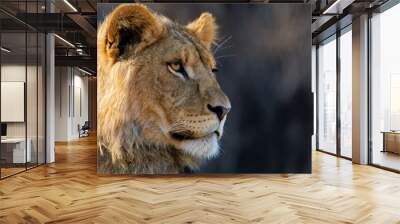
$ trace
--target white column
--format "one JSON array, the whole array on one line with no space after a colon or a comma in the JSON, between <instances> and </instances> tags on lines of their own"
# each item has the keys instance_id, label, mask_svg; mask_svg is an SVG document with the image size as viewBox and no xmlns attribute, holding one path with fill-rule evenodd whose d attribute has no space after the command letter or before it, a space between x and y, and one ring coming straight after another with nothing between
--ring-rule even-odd
<instances>
[{"instance_id":1,"label":"white column","mask_svg":"<svg viewBox=\"0 0 400 224\"><path fill-rule=\"evenodd\" d=\"M352 155L352 159L354 163L361 164L368 164L368 15L362 15L361 16L353 19L352 30L352 60L353 64L352 69L353 69L352 90L353 97L352 104L352 148L353 146Z\"/></svg>"},{"instance_id":2,"label":"white column","mask_svg":"<svg viewBox=\"0 0 400 224\"><path fill-rule=\"evenodd\" d=\"M54 34L47 34L46 39L47 50L46 55L47 64L46 71L46 98L47 102L46 115L47 115L46 120L46 142L47 146L46 151L46 163L51 163L55 161L55 147L54 143L55 127L55 55L54 51L55 46L54 39Z\"/></svg>"},{"instance_id":3,"label":"white column","mask_svg":"<svg viewBox=\"0 0 400 224\"><path fill-rule=\"evenodd\" d=\"M54 34L50 33L46 35L46 163L50 163L55 162L55 147L54 143L55 129L55 45ZM47 12L54 12L54 6L50 1L46 1Z\"/></svg>"}]
</instances>

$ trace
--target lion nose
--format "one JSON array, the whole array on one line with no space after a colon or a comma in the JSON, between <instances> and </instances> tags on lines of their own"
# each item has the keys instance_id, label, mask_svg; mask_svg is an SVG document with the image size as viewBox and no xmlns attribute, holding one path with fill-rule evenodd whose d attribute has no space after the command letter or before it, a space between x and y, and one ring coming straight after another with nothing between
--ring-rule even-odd
<instances>
[{"instance_id":1,"label":"lion nose","mask_svg":"<svg viewBox=\"0 0 400 224\"><path fill-rule=\"evenodd\" d=\"M216 114L219 120L221 121L226 115L230 110L231 109L223 106L211 106L209 103L208 106L207 106L210 111Z\"/></svg>"}]
</instances>

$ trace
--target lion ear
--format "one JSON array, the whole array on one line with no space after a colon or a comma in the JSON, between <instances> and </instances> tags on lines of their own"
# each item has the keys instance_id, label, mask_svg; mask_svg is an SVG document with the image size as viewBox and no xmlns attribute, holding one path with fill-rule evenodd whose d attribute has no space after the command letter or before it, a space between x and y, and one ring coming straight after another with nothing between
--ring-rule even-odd
<instances>
[{"instance_id":1,"label":"lion ear","mask_svg":"<svg viewBox=\"0 0 400 224\"><path fill-rule=\"evenodd\" d=\"M159 39L163 31L162 23L159 20L146 6L139 4L124 4L117 7L106 19L99 33L98 44L101 51L105 54L114 62L118 57L122 55L128 46L132 46L135 50L137 52Z\"/></svg>"},{"instance_id":2,"label":"lion ear","mask_svg":"<svg viewBox=\"0 0 400 224\"><path fill-rule=\"evenodd\" d=\"M210 49L212 43L214 43L215 39L216 39L218 26L215 22L215 19L210 13L206 12L200 15L200 17L195 20L187 25L186 28L193 32L208 49Z\"/></svg>"}]
</instances>

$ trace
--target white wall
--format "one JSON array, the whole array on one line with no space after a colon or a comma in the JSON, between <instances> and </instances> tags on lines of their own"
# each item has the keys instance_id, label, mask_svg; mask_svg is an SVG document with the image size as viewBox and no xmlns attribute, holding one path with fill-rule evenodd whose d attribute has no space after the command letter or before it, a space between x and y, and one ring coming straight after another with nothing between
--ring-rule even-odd
<instances>
[{"instance_id":1,"label":"white wall","mask_svg":"<svg viewBox=\"0 0 400 224\"><path fill-rule=\"evenodd\" d=\"M55 141L67 141L79 138L78 125L83 125L88 119L88 78L81 72L78 69L70 67L56 67L56 76L55 107Z\"/></svg>"},{"instance_id":2,"label":"white wall","mask_svg":"<svg viewBox=\"0 0 400 224\"><path fill-rule=\"evenodd\" d=\"M68 119L69 116L68 111L69 106L68 102L69 98L68 93L69 91L70 77L68 76L69 68L65 67L56 67L55 70L55 141L64 141L68 140L68 134L69 130Z\"/></svg>"},{"instance_id":3,"label":"white wall","mask_svg":"<svg viewBox=\"0 0 400 224\"><path fill-rule=\"evenodd\" d=\"M15 64L1 65L1 81L18 81L25 82L25 76L26 72L25 69L25 64L23 65ZM25 137L25 123L23 122L10 122L12 123L7 123L7 137ZM8 108L1 108L2 110L6 110Z\"/></svg>"},{"instance_id":4,"label":"white wall","mask_svg":"<svg viewBox=\"0 0 400 224\"><path fill-rule=\"evenodd\" d=\"M4 82L13 81L24 82L26 83L25 77L26 75L26 69L28 73L28 80L29 86L33 85L36 86L36 80L33 80L30 74L36 74L36 67L27 65L27 69L23 63L23 65L17 64L5 64L1 66L1 81ZM36 113L30 113L36 110L36 88L27 88L27 102L29 109L27 109L29 113L27 113L27 119L29 123L28 125L28 129L33 126L32 122L36 123ZM25 122L7 122L7 137L25 137ZM7 110L7 108L1 108L1 110ZM29 105L32 101L35 104ZM28 130L28 138L29 136L30 131ZM36 130L36 124L34 129Z\"/></svg>"},{"instance_id":5,"label":"white wall","mask_svg":"<svg viewBox=\"0 0 400 224\"><path fill-rule=\"evenodd\" d=\"M26 75L25 67L25 63L24 65L14 64L7 64L1 66L1 81L18 81L25 82L25 73ZM25 122L10 122L12 123L7 123L7 137L25 137ZM1 110L5 110L8 108L1 108ZM28 70L30 69L29 67Z\"/></svg>"},{"instance_id":6,"label":"white wall","mask_svg":"<svg viewBox=\"0 0 400 224\"><path fill-rule=\"evenodd\" d=\"M79 133L78 132L78 124L82 126L86 120L87 122L88 120L88 77L83 77L81 72L80 71L77 75L77 70L75 70L74 73L74 84L73 82L74 89L72 98L74 99L72 111L72 115L71 125L72 129L71 130L71 134L74 138L78 138Z\"/></svg>"}]
</instances>

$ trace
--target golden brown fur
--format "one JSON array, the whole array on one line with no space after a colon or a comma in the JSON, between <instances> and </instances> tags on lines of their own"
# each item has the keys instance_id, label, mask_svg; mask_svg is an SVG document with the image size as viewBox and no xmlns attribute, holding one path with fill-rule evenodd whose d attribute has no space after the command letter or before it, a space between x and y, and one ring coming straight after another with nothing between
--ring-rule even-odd
<instances>
[{"instance_id":1,"label":"golden brown fur","mask_svg":"<svg viewBox=\"0 0 400 224\"><path fill-rule=\"evenodd\" d=\"M156 14L140 4L124 4L114 9L101 25L98 32L98 125L99 173L130 173L135 174L160 173L178 173L198 168L201 162L218 154L218 140L222 135L226 114L230 108L229 100L220 88L212 69L217 68L210 47L215 39L217 27L212 14L204 13L196 20L186 26L179 25L162 16Z\"/></svg>"}]
</instances>

